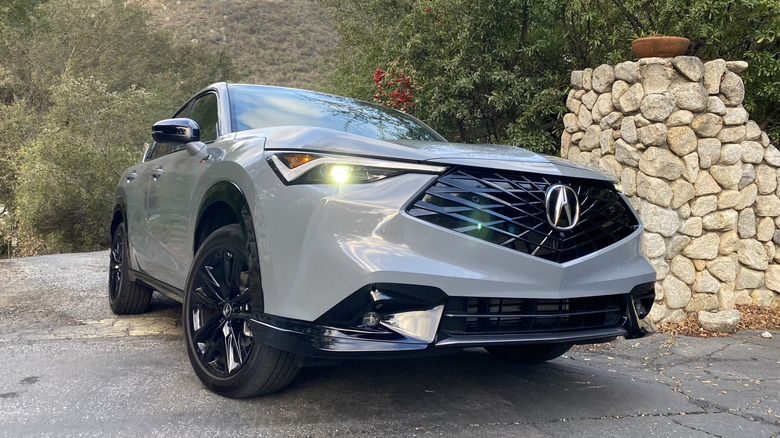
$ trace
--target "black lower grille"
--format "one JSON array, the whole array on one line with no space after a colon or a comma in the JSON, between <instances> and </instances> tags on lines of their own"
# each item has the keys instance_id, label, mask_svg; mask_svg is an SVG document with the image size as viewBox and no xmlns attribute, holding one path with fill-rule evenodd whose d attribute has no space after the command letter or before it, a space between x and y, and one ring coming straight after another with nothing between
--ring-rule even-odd
<instances>
[{"instance_id":1,"label":"black lower grille","mask_svg":"<svg viewBox=\"0 0 780 438\"><path fill-rule=\"evenodd\" d=\"M471 298L450 298L445 308L441 327L450 335L552 333L617 327L623 324L626 311L626 299L624 295L612 295L608 296L562 299Z\"/></svg>"},{"instance_id":2,"label":"black lower grille","mask_svg":"<svg viewBox=\"0 0 780 438\"><path fill-rule=\"evenodd\" d=\"M548 260L563 263L595 252L621 240L637 229L639 222L612 185L605 181L577 179L558 176L502 171L490 171L459 168L441 177L408 207L407 213L424 221L505 247ZM574 228L564 231L555 228L548 222L545 199L548 188L558 184L571 187L578 197L580 214L579 222Z\"/></svg>"}]
</instances>

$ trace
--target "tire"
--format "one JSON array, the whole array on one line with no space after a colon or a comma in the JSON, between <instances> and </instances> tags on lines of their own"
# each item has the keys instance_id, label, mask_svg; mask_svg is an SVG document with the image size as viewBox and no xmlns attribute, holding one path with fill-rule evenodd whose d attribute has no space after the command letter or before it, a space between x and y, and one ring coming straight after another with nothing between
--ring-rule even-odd
<instances>
[{"instance_id":1,"label":"tire","mask_svg":"<svg viewBox=\"0 0 780 438\"><path fill-rule=\"evenodd\" d=\"M145 286L131 281L129 275L129 255L126 235L124 229L124 224L120 223L112 238L110 258L108 292L109 302L112 311L117 315L144 313L148 308L151 300L152 290Z\"/></svg>"},{"instance_id":2,"label":"tire","mask_svg":"<svg viewBox=\"0 0 780 438\"><path fill-rule=\"evenodd\" d=\"M247 240L238 225L230 225L217 230L208 237L197 252L188 276L183 307L183 321L186 350L195 373L206 387L217 394L232 398L245 398L272 393L280 390L290 383L299 370L299 358L294 354L265 345L252 334L248 321L254 314L263 312L263 302L258 257L248 250Z\"/></svg>"},{"instance_id":3,"label":"tire","mask_svg":"<svg viewBox=\"0 0 780 438\"><path fill-rule=\"evenodd\" d=\"M529 364L533 364L540 363L554 359L566 353L571 348L573 344L567 343L556 343L554 344L543 344L523 346L506 346L486 347L485 349L492 355L498 358L518 363Z\"/></svg>"}]
</instances>

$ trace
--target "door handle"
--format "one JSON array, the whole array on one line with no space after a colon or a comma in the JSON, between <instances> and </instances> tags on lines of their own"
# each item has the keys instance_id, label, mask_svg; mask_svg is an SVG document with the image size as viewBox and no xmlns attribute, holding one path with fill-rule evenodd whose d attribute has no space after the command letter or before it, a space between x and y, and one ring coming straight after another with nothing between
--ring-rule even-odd
<instances>
[{"instance_id":1,"label":"door handle","mask_svg":"<svg viewBox=\"0 0 780 438\"><path fill-rule=\"evenodd\" d=\"M137 177L137 172L133 171L131 173L127 175L126 180L127 183L129 183Z\"/></svg>"},{"instance_id":2,"label":"door handle","mask_svg":"<svg viewBox=\"0 0 780 438\"><path fill-rule=\"evenodd\" d=\"M154 170L151 172L154 181L157 181L159 178L163 173L164 172L162 168L158 168Z\"/></svg>"}]
</instances>

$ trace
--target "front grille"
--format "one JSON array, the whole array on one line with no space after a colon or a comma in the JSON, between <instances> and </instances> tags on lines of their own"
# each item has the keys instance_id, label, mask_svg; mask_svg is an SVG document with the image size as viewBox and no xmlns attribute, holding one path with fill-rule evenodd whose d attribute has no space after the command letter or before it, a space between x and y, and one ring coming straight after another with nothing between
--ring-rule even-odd
<instances>
[{"instance_id":1,"label":"front grille","mask_svg":"<svg viewBox=\"0 0 780 438\"><path fill-rule=\"evenodd\" d=\"M550 333L618 327L623 323L626 312L626 300L624 295L614 295L596 297L561 299L474 298L450 298L445 308L441 328L451 335L509 334Z\"/></svg>"},{"instance_id":2,"label":"front grille","mask_svg":"<svg viewBox=\"0 0 780 438\"><path fill-rule=\"evenodd\" d=\"M498 245L558 263L563 263L586 255L606 247L630 235L639 226L636 218L611 184L603 181L567 178L559 176L503 171L489 171L460 168L441 177L408 207L407 212L412 216L438 226L453 230ZM552 184L564 184L575 190L580 203L580 221L572 230L558 231L549 224L545 210L545 193Z\"/></svg>"}]
</instances>

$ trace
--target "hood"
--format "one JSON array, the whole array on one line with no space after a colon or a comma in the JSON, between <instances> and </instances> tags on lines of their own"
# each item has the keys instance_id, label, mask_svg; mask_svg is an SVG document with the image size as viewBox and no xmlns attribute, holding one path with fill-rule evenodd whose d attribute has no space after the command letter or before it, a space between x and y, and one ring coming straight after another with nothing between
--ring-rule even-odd
<instances>
[{"instance_id":1,"label":"hood","mask_svg":"<svg viewBox=\"0 0 780 438\"><path fill-rule=\"evenodd\" d=\"M295 126L297 127L278 127L242 132L237 136L266 136L265 150L293 150L297 149L315 152L356 155L375 158L443 164L450 165L476 167L558 175L571 177L615 181L615 179L598 166L583 166L560 158L538 154L519 147L504 145L479 145L409 140L399 140L389 141L373 139L344 132L321 128Z\"/></svg>"}]
</instances>

